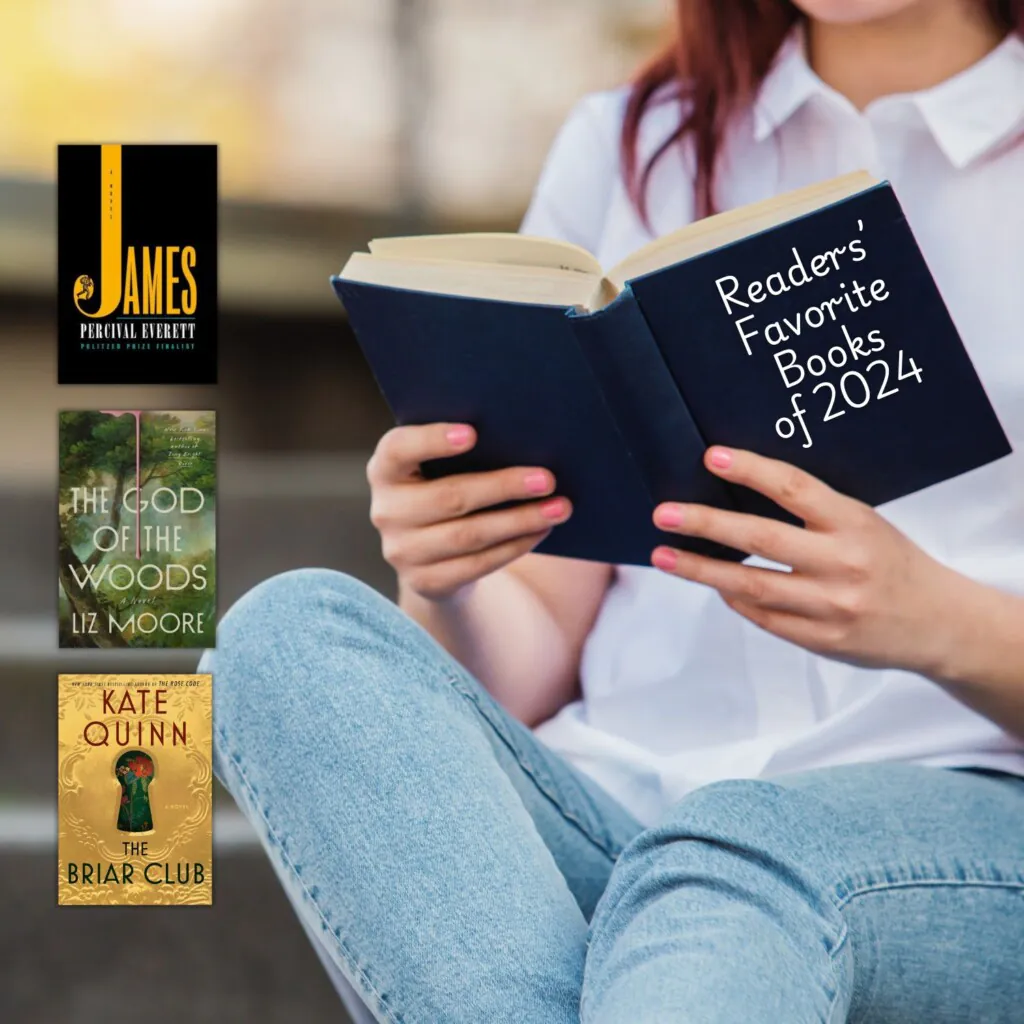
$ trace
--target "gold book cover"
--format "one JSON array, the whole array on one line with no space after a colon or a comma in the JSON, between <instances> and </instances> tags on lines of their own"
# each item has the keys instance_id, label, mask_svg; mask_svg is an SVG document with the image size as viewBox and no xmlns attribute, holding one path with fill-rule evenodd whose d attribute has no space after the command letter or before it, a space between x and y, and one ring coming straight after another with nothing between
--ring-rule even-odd
<instances>
[{"instance_id":1,"label":"gold book cover","mask_svg":"<svg viewBox=\"0 0 1024 1024\"><path fill-rule=\"evenodd\" d=\"M58 899L59 905L210 905L212 901L212 677L208 675L60 675L58 681Z\"/></svg>"}]
</instances>

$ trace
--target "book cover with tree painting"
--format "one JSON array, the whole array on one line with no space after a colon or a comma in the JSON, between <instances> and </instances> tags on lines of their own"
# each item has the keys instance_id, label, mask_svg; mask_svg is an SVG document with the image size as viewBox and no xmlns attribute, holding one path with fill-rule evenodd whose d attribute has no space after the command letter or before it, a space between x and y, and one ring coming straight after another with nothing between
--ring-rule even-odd
<instances>
[{"instance_id":1,"label":"book cover with tree painting","mask_svg":"<svg viewBox=\"0 0 1024 1024\"><path fill-rule=\"evenodd\" d=\"M58 679L58 901L59 905L137 904L210 905L212 901L212 688L209 674L179 675L61 675Z\"/></svg>"},{"instance_id":2,"label":"book cover with tree painting","mask_svg":"<svg viewBox=\"0 0 1024 1024\"><path fill-rule=\"evenodd\" d=\"M216 607L215 539L216 505L216 429L213 411L70 410L59 414L59 646L79 648L194 648L214 646Z\"/></svg>"}]
</instances>

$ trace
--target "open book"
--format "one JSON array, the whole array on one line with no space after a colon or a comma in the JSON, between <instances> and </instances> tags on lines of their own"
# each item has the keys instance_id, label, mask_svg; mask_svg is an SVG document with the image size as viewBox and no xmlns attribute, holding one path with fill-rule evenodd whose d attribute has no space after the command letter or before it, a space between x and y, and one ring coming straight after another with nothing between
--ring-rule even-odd
<instances>
[{"instance_id":1,"label":"open book","mask_svg":"<svg viewBox=\"0 0 1024 1024\"><path fill-rule=\"evenodd\" d=\"M656 543L688 544L654 529L650 513L660 500L698 501L784 519L789 515L759 495L724 484L702 467L702 452L712 442L747 448L800 465L845 493L877 505L1000 458L1011 450L890 187L860 171L710 217L653 241L606 271L587 250L564 242L511 234L466 234L376 239L331 280L397 422L465 421L475 424L480 438L475 451L423 467L429 475L527 464L548 466L575 507L572 518L554 531L538 550L611 562L646 564ZM691 540L688 546L733 559L746 554Z\"/></svg>"}]
</instances>

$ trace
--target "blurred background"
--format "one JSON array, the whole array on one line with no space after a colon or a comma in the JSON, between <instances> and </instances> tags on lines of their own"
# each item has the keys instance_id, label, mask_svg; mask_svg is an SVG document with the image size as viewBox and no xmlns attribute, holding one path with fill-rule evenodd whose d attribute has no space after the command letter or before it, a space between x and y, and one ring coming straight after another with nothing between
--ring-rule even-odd
<instances>
[{"instance_id":1,"label":"blurred background","mask_svg":"<svg viewBox=\"0 0 1024 1024\"><path fill-rule=\"evenodd\" d=\"M214 828L217 863L214 909L55 908L55 676L58 671L193 671L198 655L128 651L88 656L56 649L56 412L62 408L101 408L125 398L125 389L55 385L55 163L57 142L208 141L220 143L221 360L217 388L131 388L133 403L145 408L213 408L219 411L219 583L221 612L259 579L289 568L318 564L348 571L390 594L393 583L366 518L365 459L390 421L326 280L374 235L429 231L515 229L557 125L581 94L620 83L657 43L666 11L660 0L175 0L0 0L0 572L0 1018L9 1024L107 1021L114 1005L145 1005L149 1024L251 1021L343 1024L347 1019L247 826L226 795L219 792Z\"/></svg>"}]
</instances>

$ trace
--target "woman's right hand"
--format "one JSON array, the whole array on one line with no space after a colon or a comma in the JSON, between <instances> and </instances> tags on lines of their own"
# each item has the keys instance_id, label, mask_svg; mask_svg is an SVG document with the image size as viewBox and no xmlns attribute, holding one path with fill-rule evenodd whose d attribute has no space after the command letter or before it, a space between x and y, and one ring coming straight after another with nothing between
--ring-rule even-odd
<instances>
[{"instance_id":1,"label":"woman's right hand","mask_svg":"<svg viewBox=\"0 0 1024 1024\"><path fill-rule=\"evenodd\" d=\"M556 483L550 470L534 467L518 467L487 472L459 474L427 481L419 470L422 462L466 452L476 444L476 433L468 424L437 424L396 427L383 436L368 464L367 475L372 495L370 518L380 534L384 558L396 571L401 583L428 600L440 601L453 597L476 580L503 567L532 550L553 528L567 519L573 509L565 497L551 497ZM513 500L527 503L493 511L492 506Z\"/></svg>"}]
</instances>

